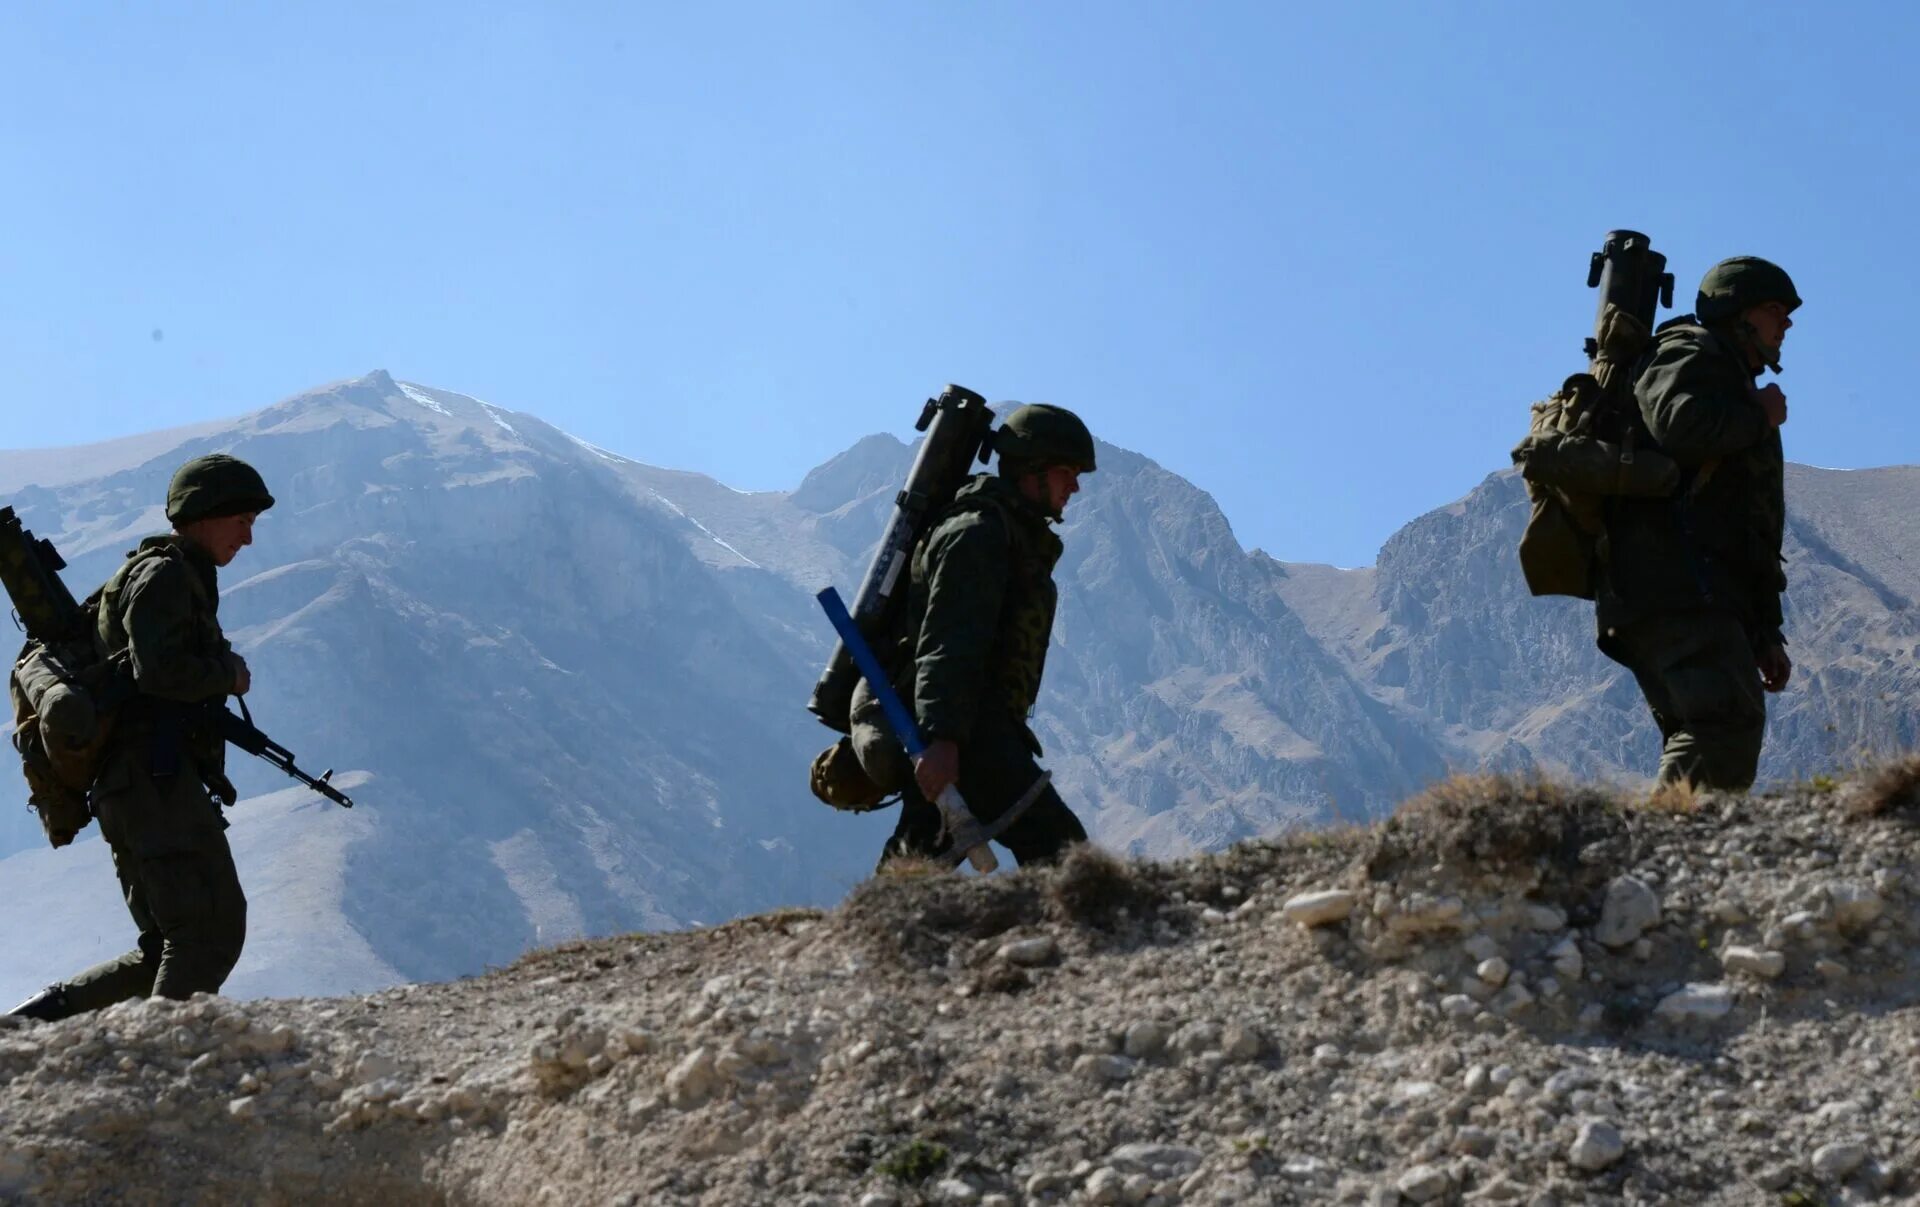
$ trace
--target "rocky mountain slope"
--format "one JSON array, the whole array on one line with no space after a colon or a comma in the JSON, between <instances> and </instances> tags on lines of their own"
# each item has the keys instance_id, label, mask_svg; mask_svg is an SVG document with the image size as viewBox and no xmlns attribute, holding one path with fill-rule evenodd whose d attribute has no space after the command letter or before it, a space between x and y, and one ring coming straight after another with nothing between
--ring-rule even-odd
<instances>
[{"instance_id":1,"label":"rocky mountain slope","mask_svg":"<svg viewBox=\"0 0 1920 1207\"><path fill-rule=\"evenodd\" d=\"M1775 796L1639 802L1532 781L1456 778L1412 802L1388 824L1251 844L1171 864L1123 863L1086 849L1061 868L989 878L889 875L830 911L786 910L700 931L573 943L482 978L337 1000L141 1002L60 1024L0 1028L0 1199L55 1203L294 1202L964 1204L1820 1203L1908 1200L1920 1185L1920 1047L1913 1028L1920 944L1920 766L1911 763L1873 781Z\"/></svg>"},{"instance_id":2,"label":"rocky mountain slope","mask_svg":"<svg viewBox=\"0 0 1920 1207\"><path fill-rule=\"evenodd\" d=\"M586 445L532 416L374 372L239 418L77 450L0 453L0 497L66 552L77 589L99 582L139 536L165 527L158 503L171 468L188 455L225 448L259 463L282 500L224 580L223 621L256 670L258 720L312 765L366 777L355 813L278 804L236 809L234 835L259 914L236 992L322 992L472 973L565 937L718 921L762 909L834 901L869 868L891 819L829 813L803 787L806 762L828 737L800 708L828 645L812 591L855 583L913 450L890 435L862 438L791 491L750 493ZM1370 570L1291 565L1242 548L1209 496L1142 455L1103 445L1100 469L1067 513L1059 620L1036 724L1057 780L1102 844L1124 852L1173 856L1304 825L1371 819L1449 769L1536 767L1627 781L1656 760L1656 741L1630 679L1594 652L1582 606L1527 598L1510 555L1523 518L1518 482L1504 474L1396 534ZM1920 469L1839 473L1793 467L1790 630L1801 671L1777 707L1765 773L1789 780L1915 743L1915 534L1898 523L1920 492ZM0 881L84 903L0 944L0 997L19 996L128 940L103 850L45 851L16 778L0 777ZM235 762L245 793L280 793L286 783L244 757ZM264 884L312 911L272 911L259 894ZM346 934L366 950L335 958Z\"/></svg>"},{"instance_id":3,"label":"rocky mountain slope","mask_svg":"<svg viewBox=\"0 0 1920 1207\"><path fill-rule=\"evenodd\" d=\"M1466 498L1412 522L1388 541L1372 569L1279 566L1280 595L1375 698L1427 721L1455 767L1545 767L1582 776L1628 780L1657 761L1658 740L1632 678L1594 649L1591 607L1573 600L1530 598L1513 554L1527 516L1523 484L1512 472L1493 475ZM1906 519L1920 503L1920 466L1840 472L1790 464L1787 479L1788 507L1786 629L1797 672L1789 690L1771 701L1768 740L1761 778L1791 780L1911 749L1920 741L1920 535Z\"/></svg>"}]
</instances>

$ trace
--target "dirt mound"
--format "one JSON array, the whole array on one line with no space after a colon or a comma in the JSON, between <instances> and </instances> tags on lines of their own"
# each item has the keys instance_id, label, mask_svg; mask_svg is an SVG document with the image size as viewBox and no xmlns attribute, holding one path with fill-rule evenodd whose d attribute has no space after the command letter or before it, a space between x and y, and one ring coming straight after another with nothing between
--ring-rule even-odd
<instances>
[{"instance_id":1,"label":"dirt mound","mask_svg":"<svg viewBox=\"0 0 1920 1207\"><path fill-rule=\"evenodd\" d=\"M1920 1194L1920 1038L1913 774L1888 773L1769 797L1666 799L1657 810L1582 788L1491 778L1450 780L1375 829L1308 835L1171 864L1130 863L1083 851L1061 868L995 877L889 876L862 886L835 912L787 911L698 932L569 944L483 978L340 1000L143 1002L57 1025L0 1029L0 1198L42 1202L860 1203L1060 1203L1849 1202Z\"/></svg>"}]
</instances>

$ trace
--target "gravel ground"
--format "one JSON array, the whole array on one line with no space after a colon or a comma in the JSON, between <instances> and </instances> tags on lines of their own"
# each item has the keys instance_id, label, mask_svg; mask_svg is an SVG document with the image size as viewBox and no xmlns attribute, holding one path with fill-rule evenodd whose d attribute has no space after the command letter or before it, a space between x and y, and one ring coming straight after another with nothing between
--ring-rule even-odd
<instances>
[{"instance_id":1,"label":"gravel ground","mask_svg":"<svg viewBox=\"0 0 1920 1207\"><path fill-rule=\"evenodd\" d=\"M128 1003L86 1019L0 1028L0 1200L59 1203L289 1202L951 1204L1846 1203L1920 1198L1920 965L1919 770L1913 765L1773 796L1625 801L1591 790L1481 777L1449 780L1374 829L1310 834L1172 864L1128 864L1085 850L1060 869L978 879L907 872L870 881L833 912L785 911L702 931L574 943L481 978L342 999Z\"/></svg>"}]
</instances>

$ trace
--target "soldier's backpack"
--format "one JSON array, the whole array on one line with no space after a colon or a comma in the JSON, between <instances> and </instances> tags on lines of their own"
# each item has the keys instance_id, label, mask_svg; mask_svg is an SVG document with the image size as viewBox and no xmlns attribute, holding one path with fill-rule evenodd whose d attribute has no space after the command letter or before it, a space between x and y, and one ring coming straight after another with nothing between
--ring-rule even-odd
<instances>
[{"instance_id":1,"label":"soldier's backpack","mask_svg":"<svg viewBox=\"0 0 1920 1207\"><path fill-rule=\"evenodd\" d=\"M49 643L29 638L15 662L8 681L14 720L13 742L29 787L29 804L39 818L51 846L66 846L92 820L87 796L96 778L112 727L124 672L104 658L90 640ZM86 615L93 617L98 595L81 606Z\"/></svg>"},{"instance_id":2,"label":"soldier's backpack","mask_svg":"<svg viewBox=\"0 0 1920 1207\"><path fill-rule=\"evenodd\" d=\"M1659 275L1665 260L1645 246L1645 237L1631 232L1610 232L1606 249L1597 255L1589 284L1601 284L1603 300L1594 338L1588 339L1589 371L1571 375L1551 397L1533 405L1529 432L1511 453L1526 482L1532 510L1518 549L1520 564L1531 594L1595 598L1599 568L1607 556L1605 510L1610 497L1669 497L1682 480L1678 465L1656 447L1642 444L1632 380L1653 339L1651 324L1658 285L1664 281L1670 302L1671 277ZM1613 266L1628 256L1652 269L1613 276ZM1608 299L1616 282L1625 285L1618 293L1646 315Z\"/></svg>"},{"instance_id":3,"label":"soldier's backpack","mask_svg":"<svg viewBox=\"0 0 1920 1207\"><path fill-rule=\"evenodd\" d=\"M29 801L53 847L66 846L91 819L87 795L98 773L116 710L132 693L132 679L124 658L108 659L94 632L100 592L76 603L57 573L66 565L52 544L26 530L11 507L0 507L0 580L28 637L9 674L9 693L15 725L11 737L29 787Z\"/></svg>"}]
</instances>

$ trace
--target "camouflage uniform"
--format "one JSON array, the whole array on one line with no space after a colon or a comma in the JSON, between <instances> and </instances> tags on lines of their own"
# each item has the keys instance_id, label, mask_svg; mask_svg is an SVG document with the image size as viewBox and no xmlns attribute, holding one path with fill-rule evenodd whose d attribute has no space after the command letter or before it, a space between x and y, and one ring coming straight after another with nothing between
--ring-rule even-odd
<instances>
[{"instance_id":1,"label":"camouflage uniform","mask_svg":"<svg viewBox=\"0 0 1920 1207\"><path fill-rule=\"evenodd\" d=\"M1744 791L1755 779L1765 726L1764 694L1756 659L1783 643L1781 597L1786 585L1781 554L1785 518L1782 441L1755 397L1754 370L1721 305L1710 330L1691 315L1663 324L1635 386L1643 443L1656 444L1682 467L1682 488L1673 499L1610 499L1606 550L1597 602L1600 649L1634 673L1664 740L1658 780Z\"/></svg>"},{"instance_id":2,"label":"camouflage uniform","mask_svg":"<svg viewBox=\"0 0 1920 1207\"><path fill-rule=\"evenodd\" d=\"M893 662L904 667L894 684L929 742L950 738L960 749L958 789L976 817L989 824L1020 800L1043 772L1035 759L1043 751L1026 722L1038 696L1058 595L1051 575L1063 549L1044 509L1024 496L1004 466L1002 476L978 475L968 483L914 551L904 627ZM880 862L907 855L944 855L940 810L921 795L904 752L895 741L872 694L863 682L853 695L853 746L869 776L886 790L902 792L902 816ZM1085 828L1050 785L998 839L1023 863L1056 859L1068 845L1086 840Z\"/></svg>"},{"instance_id":3,"label":"camouflage uniform","mask_svg":"<svg viewBox=\"0 0 1920 1207\"><path fill-rule=\"evenodd\" d=\"M231 802L234 791L224 772L224 745L207 715L235 688L238 663L218 624L217 566L209 552L177 533L145 539L102 588L97 613L97 638L109 655L125 655L138 693L116 712L111 739L89 800L110 850L125 901L139 932L136 948L51 989L18 1010L32 1017L60 1017L143 996L182 997L219 990L238 959L244 942L247 906L224 832L228 825L212 792ZM257 474L234 458L216 456L187 463L175 477L167 513L177 526L210 516L264 510L273 504Z\"/></svg>"}]
</instances>

